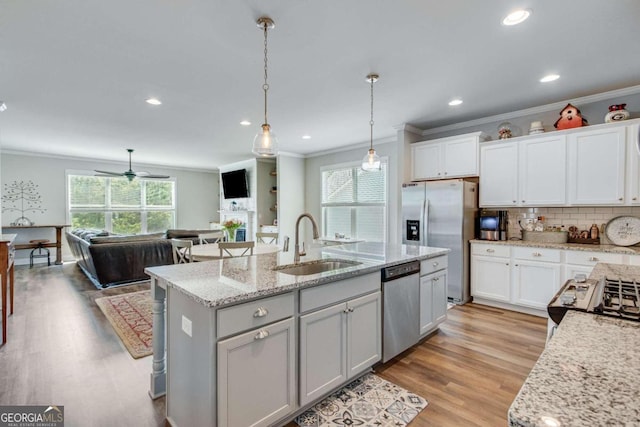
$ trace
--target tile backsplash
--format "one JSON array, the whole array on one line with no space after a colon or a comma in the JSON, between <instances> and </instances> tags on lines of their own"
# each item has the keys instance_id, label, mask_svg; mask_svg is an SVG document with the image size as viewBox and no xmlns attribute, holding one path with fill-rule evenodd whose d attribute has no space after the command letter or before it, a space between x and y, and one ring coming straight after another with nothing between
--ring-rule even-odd
<instances>
[{"instance_id":1,"label":"tile backsplash","mask_svg":"<svg viewBox=\"0 0 640 427\"><path fill-rule=\"evenodd\" d=\"M565 229L573 225L577 226L579 230L589 230L593 223L597 224L599 228L613 218L626 215L640 217L640 206L638 207L560 207L516 208L508 209L509 226L508 229L508 238L521 238L520 225L519 227L518 220L522 219L524 214L532 216L545 216L545 226L560 226L564 225ZM604 233L600 233L601 244L610 244Z\"/></svg>"}]
</instances>

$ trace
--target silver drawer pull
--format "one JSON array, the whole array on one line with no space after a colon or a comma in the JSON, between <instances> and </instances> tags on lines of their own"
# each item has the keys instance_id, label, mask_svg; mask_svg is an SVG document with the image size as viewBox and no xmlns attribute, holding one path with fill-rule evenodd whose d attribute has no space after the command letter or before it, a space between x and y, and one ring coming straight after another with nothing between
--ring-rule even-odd
<instances>
[{"instance_id":1,"label":"silver drawer pull","mask_svg":"<svg viewBox=\"0 0 640 427\"><path fill-rule=\"evenodd\" d=\"M531 254L535 257L539 257L543 255L542 254L538 252L535 252Z\"/></svg>"},{"instance_id":2,"label":"silver drawer pull","mask_svg":"<svg viewBox=\"0 0 640 427\"><path fill-rule=\"evenodd\" d=\"M437 267L439 264L439 262L433 262L433 267Z\"/></svg>"},{"instance_id":3,"label":"silver drawer pull","mask_svg":"<svg viewBox=\"0 0 640 427\"><path fill-rule=\"evenodd\" d=\"M267 309L263 307L260 307L254 312L253 317L256 318L264 317L268 314L268 310Z\"/></svg>"},{"instance_id":4,"label":"silver drawer pull","mask_svg":"<svg viewBox=\"0 0 640 427\"><path fill-rule=\"evenodd\" d=\"M589 258L589 261L599 261L599 259L597 257L593 256Z\"/></svg>"},{"instance_id":5,"label":"silver drawer pull","mask_svg":"<svg viewBox=\"0 0 640 427\"><path fill-rule=\"evenodd\" d=\"M486 252L491 253L495 252L495 250L493 249L486 249Z\"/></svg>"},{"instance_id":6,"label":"silver drawer pull","mask_svg":"<svg viewBox=\"0 0 640 427\"><path fill-rule=\"evenodd\" d=\"M439 281L439 277L434 277L436 278L433 278L434 283L435 281Z\"/></svg>"},{"instance_id":7,"label":"silver drawer pull","mask_svg":"<svg viewBox=\"0 0 640 427\"><path fill-rule=\"evenodd\" d=\"M260 340L264 339L269 336L269 332L266 330L261 330L255 335L254 340Z\"/></svg>"}]
</instances>

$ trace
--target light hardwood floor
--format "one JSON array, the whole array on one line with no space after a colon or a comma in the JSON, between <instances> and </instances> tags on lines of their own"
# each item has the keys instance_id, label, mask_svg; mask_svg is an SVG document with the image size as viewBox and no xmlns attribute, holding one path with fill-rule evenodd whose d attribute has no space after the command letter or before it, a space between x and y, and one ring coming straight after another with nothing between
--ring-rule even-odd
<instances>
[{"instance_id":1,"label":"light hardwood floor","mask_svg":"<svg viewBox=\"0 0 640 427\"><path fill-rule=\"evenodd\" d=\"M8 343L0 349L0 405L17 404L65 405L66 426L164 426L165 398L151 400L148 395L151 357L133 360L94 301L98 297L143 289L149 285L135 285L100 291L93 286L72 262L61 266L16 267L15 313L8 320ZM545 319L468 303L450 310L448 320L437 333L395 359L374 369L379 375L426 398L430 405L412 422L411 427L426 426L505 426L508 407L543 349L546 330Z\"/></svg>"}]
</instances>

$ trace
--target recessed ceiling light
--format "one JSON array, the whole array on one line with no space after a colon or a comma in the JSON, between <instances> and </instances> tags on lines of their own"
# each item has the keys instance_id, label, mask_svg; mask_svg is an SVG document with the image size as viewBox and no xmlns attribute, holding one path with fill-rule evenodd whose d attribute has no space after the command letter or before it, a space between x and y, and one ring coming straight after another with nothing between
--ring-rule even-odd
<instances>
[{"instance_id":1,"label":"recessed ceiling light","mask_svg":"<svg viewBox=\"0 0 640 427\"><path fill-rule=\"evenodd\" d=\"M453 106L461 105L463 102L463 100L458 98L451 100L448 104L448 105Z\"/></svg>"},{"instance_id":2,"label":"recessed ceiling light","mask_svg":"<svg viewBox=\"0 0 640 427\"><path fill-rule=\"evenodd\" d=\"M162 104L162 103L159 99L155 98L149 98L145 100L145 102L151 105L157 106Z\"/></svg>"},{"instance_id":3,"label":"recessed ceiling light","mask_svg":"<svg viewBox=\"0 0 640 427\"><path fill-rule=\"evenodd\" d=\"M560 76L556 74L549 74L540 79L539 81L543 83L550 82L554 81L560 78Z\"/></svg>"},{"instance_id":4,"label":"recessed ceiling light","mask_svg":"<svg viewBox=\"0 0 640 427\"><path fill-rule=\"evenodd\" d=\"M508 15L502 20L502 24L507 26L511 26L519 24L525 21L531 14L531 9L523 9L512 12Z\"/></svg>"},{"instance_id":5,"label":"recessed ceiling light","mask_svg":"<svg viewBox=\"0 0 640 427\"><path fill-rule=\"evenodd\" d=\"M311 136L309 135L304 135L303 134L302 139L311 139Z\"/></svg>"},{"instance_id":6,"label":"recessed ceiling light","mask_svg":"<svg viewBox=\"0 0 640 427\"><path fill-rule=\"evenodd\" d=\"M250 126L251 124L251 122L247 120L244 120L239 123L243 126Z\"/></svg>"}]
</instances>

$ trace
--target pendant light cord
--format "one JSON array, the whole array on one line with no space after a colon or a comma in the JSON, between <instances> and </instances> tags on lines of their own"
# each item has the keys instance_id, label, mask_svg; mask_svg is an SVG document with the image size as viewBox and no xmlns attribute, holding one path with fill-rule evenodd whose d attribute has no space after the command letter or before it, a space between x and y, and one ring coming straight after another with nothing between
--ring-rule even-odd
<instances>
[{"instance_id":1,"label":"pendant light cord","mask_svg":"<svg viewBox=\"0 0 640 427\"><path fill-rule=\"evenodd\" d=\"M264 109L265 115L264 124L268 124L267 117L267 94L269 87L267 82L268 74L267 70L268 60L267 35L268 29L268 25L266 22L263 24L264 34L264 82L263 86L264 96Z\"/></svg>"},{"instance_id":2,"label":"pendant light cord","mask_svg":"<svg viewBox=\"0 0 640 427\"><path fill-rule=\"evenodd\" d=\"M373 128L374 124L373 115L373 101L374 103L373 88L374 78L372 77L370 78L371 96L371 105L370 126L370 149L373 149L372 143L373 141Z\"/></svg>"}]
</instances>

